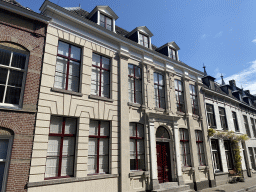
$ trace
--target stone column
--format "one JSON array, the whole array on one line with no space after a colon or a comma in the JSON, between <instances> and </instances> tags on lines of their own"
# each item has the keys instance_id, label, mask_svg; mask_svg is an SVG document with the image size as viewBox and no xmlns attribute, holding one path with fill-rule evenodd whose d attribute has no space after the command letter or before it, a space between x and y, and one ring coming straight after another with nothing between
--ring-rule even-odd
<instances>
[{"instance_id":1,"label":"stone column","mask_svg":"<svg viewBox=\"0 0 256 192\"><path fill-rule=\"evenodd\" d=\"M175 150L176 160L177 176L178 181L179 185L183 185L184 183L182 175L181 161L180 154L180 143L178 124L176 120L174 123L173 133L174 131L174 136Z\"/></svg>"},{"instance_id":2,"label":"stone column","mask_svg":"<svg viewBox=\"0 0 256 192\"><path fill-rule=\"evenodd\" d=\"M119 102L119 107L120 111L119 115L120 141L119 139L120 147L120 186L118 191L124 192L125 191L129 191L130 187L130 180L129 176L130 170L130 154L129 133L129 109L127 104L128 100L128 62L129 56L120 53L119 58L120 56L119 69L119 97L120 95Z\"/></svg>"},{"instance_id":3,"label":"stone column","mask_svg":"<svg viewBox=\"0 0 256 192\"><path fill-rule=\"evenodd\" d=\"M149 128L150 146L150 160L151 170L150 168L151 174L151 182L152 188L153 190L158 189L160 188L158 180L157 165L156 147L156 138L155 134L154 121L152 119L148 119L149 124Z\"/></svg>"}]
</instances>

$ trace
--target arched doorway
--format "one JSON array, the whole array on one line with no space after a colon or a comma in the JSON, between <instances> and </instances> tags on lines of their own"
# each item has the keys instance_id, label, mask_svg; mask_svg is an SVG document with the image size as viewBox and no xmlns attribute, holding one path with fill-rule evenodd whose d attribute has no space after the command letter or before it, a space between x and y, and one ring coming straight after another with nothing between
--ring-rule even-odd
<instances>
[{"instance_id":1,"label":"arched doorway","mask_svg":"<svg viewBox=\"0 0 256 192\"><path fill-rule=\"evenodd\" d=\"M172 180L171 162L170 145L170 135L168 131L165 127L161 126L159 127L158 128L156 134L156 139L157 157L157 161L158 179L159 183L171 182Z\"/></svg>"}]
</instances>

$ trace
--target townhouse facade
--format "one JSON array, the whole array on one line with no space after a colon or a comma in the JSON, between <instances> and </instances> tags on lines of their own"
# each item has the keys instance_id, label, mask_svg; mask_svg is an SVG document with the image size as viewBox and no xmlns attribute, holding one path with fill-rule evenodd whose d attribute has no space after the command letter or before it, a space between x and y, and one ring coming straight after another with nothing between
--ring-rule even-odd
<instances>
[{"instance_id":1,"label":"townhouse facade","mask_svg":"<svg viewBox=\"0 0 256 192\"><path fill-rule=\"evenodd\" d=\"M0 192L10 191L16 192L26 191L26 186L28 179L32 149L36 113L37 109L37 103L42 62L43 51L47 24L50 19L25 8L16 2L11 1L0 1L0 89Z\"/></svg>"},{"instance_id":2,"label":"townhouse facade","mask_svg":"<svg viewBox=\"0 0 256 192\"><path fill-rule=\"evenodd\" d=\"M151 42L152 32L145 26L137 27L129 32L115 25L118 17L109 6L96 6L90 13L78 7L64 8L46 0L40 8L42 15L52 17L47 30L44 56L33 147L28 185L28 191L86 191L157 191L175 188L181 190L186 190L190 188L198 190L209 187L215 186L210 147L207 141L207 126L202 89L203 84L201 80L204 74L180 61L178 55L179 47L174 41L157 48Z\"/></svg>"},{"instance_id":3,"label":"townhouse facade","mask_svg":"<svg viewBox=\"0 0 256 192\"><path fill-rule=\"evenodd\" d=\"M236 86L235 80L230 80L228 85L225 83L222 76L221 84L216 83L214 78L206 73L202 79L204 84L203 90L205 99L205 105L207 116L207 124L209 129L213 129L219 132L232 131L237 136L247 134L250 140L239 142L240 147L241 165L244 178L254 176L255 162L255 148L256 144L255 135L256 131L255 126L256 109L255 106L255 96L251 94L249 90L244 90ZM234 170L235 158L233 149L231 144L231 140L224 138L213 137L208 139L211 146L212 160L214 173L217 185L225 184L229 179L230 173Z\"/></svg>"}]
</instances>

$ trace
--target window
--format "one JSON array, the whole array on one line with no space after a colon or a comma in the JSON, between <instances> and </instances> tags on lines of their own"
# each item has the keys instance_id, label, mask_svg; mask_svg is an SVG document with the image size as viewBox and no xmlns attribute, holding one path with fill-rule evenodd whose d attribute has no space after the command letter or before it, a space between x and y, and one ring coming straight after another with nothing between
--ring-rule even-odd
<instances>
[{"instance_id":1,"label":"window","mask_svg":"<svg viewBox=\"0 0 256 192\"><path fill-rule=\"evenodd\" d=\"M183 89L182 81L178 80L175 80L175 91L176 99L177 111L184 112L185 112L184 106L184 102Z\"/></svg>"},{"instance_id":2,"label":"window","mask_svg":"<svg viewBox=\"0 0 256 192\"><path fill-rule=\"evenodd\" d=\"M160 74L155 72L154 75L154 82L155 98L155 103L157 108L161 108L165 109L165 91L164 80L164 76Z\"/></svg>"},{"instance_id":3,"label":"window","mask_svg":"<svg viewBox=\"0 0 256 192\"><path fill-rule=\"evenodd\" d=\"M92 60L92 65L91 84L91 93L92 95L96 95L102 97L110 98L110 59L107 58L103 56L93 53Z\"/></svg>"},{"instance_id":4,"label":"window","mask_svg":"<svg viewBox=\"0 0 256 192\"><path fill-rule=\"evenodd\" d=\"M189 149L189 139L188 130L186 129L180 129L180 140L181 154L182 166L191 166L190 147Z\"/></svg>"},{"instance_id":5,"label":"window","mask_svg":"<svg viewBox=\"0 0 256 192\"><path fill-rule=\"evenodd\" d=\"M139 34L139 44L145 47L149 48L149 38L146 36L140 33Z\"/></svg>"},{"instance_id":6,"label":"window","mask_svg":"<svg viewBox=\"0 0 256 192\"><path fill-rule=\"evenodd\" d=\"M221 107L219 107L219 113L220 117L221 127L223 129L228 129L227 125L226 116L225 109Z\"/></svg>"},{"instance_id":7,"label":"window","mask_svg":"<svg viewBox=\"0 0 256 192\"><path fill-rule=\"evenodd\" d=\"M101 26L111 31L112 31L112 19L102 14L100 14L100 26Z\"/></svg>"},{"instance_id":8,"label":"window","mask_svg":"<svg viewBox=\"0 0 256 192\"><path fill-rule=\"evenodd\" d=\"M197 99L197 95L196 91L195 86L190 84L190 96L192 107L192 113L196 115L200 114L199 113L199 111Z\"/></svg>"},{"instance_id":9,"label":"window","mask_svg":"<svg viewBox=\"0 0 256 192\"><path fill-rule=\"evenodd\" d=\"M136 123L130 123L130 170L144 170L145 166L145 161L144 142L144 127L142 124Z\"/></svg>"},{"instance_id":10,"label":"window","mask_svg":"<svg viewBox=\"0 0 256 192\"><path fill-rule=\"evenodd\" d=\"M206 165L205 162L205 156L204 152L203 139L202 131L197 131L199 130L195 131L196 135L196 141L198 152L197 150L198 155L199 165L202 166Z\"/></svg>"},{"instance_id":11,"label":"window","mask_svg":"<svg viewBox=\"0 0 256 192\"><path fill-rule=\"evenodd\" d=\"M142 104L142 83L141 70L142 69L137 66L130 64L128 64L128 75L129 91L128 89L129 95L129 102Z\"/></svg>"},{"instance_id":12,"label":"window","mask_svg":"<svg viewBox=\"0 0 256 192\"><path fill-rule=\"evenodd\" d=\"M53 178L68 177L74 176L74 167L75 155L76 135L77 123L75 118L71 118L63 117L52 116L50 123L50 130L49 134L47 156L46 162L45 179Z\"/></svg>"},{"instance_id":13,"label":"window","mask_svg":"<svg viewBox=\"0 0 256 192\"><path fill-rule=\"evenodd\" d=\"M233 161L231 149L231 145L230 141L226 140L225 139L224 144L225 153L227 164L228 169L232 169L234 168L233 165Z\"/></svg>"},{"instance_id":14,"label":"window","mask_svg":"<svg viewBox=\"0 0 256 192\"><path fill-rule=\"evenodd\" d=\"M251 137L251 134L249 128L247 116L244 115L243 118L244 118L244 122L246 133L248 136L249 137Z\"/></svg>"},{"instance_id":15,"label":"window","mask_svg":"<svg viewBox=\"0 0 256 192\"><path fill-rule=\"evenodd\" d=\"M236 112L232 111L232 115L235 129L235 131L239 132L239 130L237 118Z\"/></svg>"},{"instance_id":16,"label":"window","mask_svg":"<svg viewBox=\"0 0 256 192\"><path fill-rule=\"evenodd\" d=\"M106 121L100 121L92 120L90 121L89 132L89 141L88 162L88 174L101 174L108 173L109 171L109 140L110 126L110 122Z\"/></svg>"},{"instance_id":17,"label":"window","mask_svg":"<svg viewBox=\"0 0 256 192\"><path fill-rule=\"evenodd\" d=\"M248 147L250 160L251 161L251 165L252 169L255 169L256 168L255 165L255 161L253 152L253 148L252 147Z\"/></svg>"},{"instance_id":18,"label":"window","mask_svg":"<svg viewBox=\"0 0 256 192\"><path fill-rule=\"evenodd\" d=\"M28 58L28 54L23 51L11 49L7 47L3 46L0 46L0 104L4 104L21 105L22 103L22 99L25 81L26 71L27 65L26 65Z\"/></svg>"},{"instance_id":19,"label":"window","mask_svg":"<svg viewBox=\"0 0 256 192\"><path fill-rule=\"evenodd\" d=\"M218 140L216 139L212 139L211 142L212 151L213 159L213 166L215 171L221 171L222 169L220 155L219 151L219 147Z\"/></svg>"},{"instance_id":20,"label":"window","mask_svg":"<svg viewBox=\"0 0 256 192\"><path fill-rule=\"evenodd\" d=\"M249 118L251 119L251 124L254 136L256 139L256 134L255 123L253 118Z\"/></svg>"},{"instance_id":21,"label":"window","mask_svg":"<svg viewBox=\"0 0 256 192\"><path fill-rule=\"evenodd\" d=\"M169 47L169 57L175 60L177 60L177 53L175 49Z\"/></svg>"},{"instance_id":22,"label":"window","mask_svg":"<svg viewBox=\"0 0 256 192\"><path fill-rule=\"evenodd\" d=\"M81 49L77 47L70 44L59 41L57 57L56 69L55 74L55 80L54 87L67 90L72 91L78 92L79 90L80 70L81 58Z\"/></svg>"},{"instance_id":23,"label":"window","mask_svg":"<svg viewBox=\"0 0 256 192\"><path fill-rule=\"evenodd\" d=\"M209 127L216 127L216 124L214 110L213 105L210 104L206 104L206 108L207 112L208 123Z\"/></svg>"},{"instance_id":24,"label":"window","mask_svg":"<svg viewBox=\"0 0 256 192\"><path fill-rule=\"evenodd\" d=\"M5 190L7 179L7 175L9 167L9 162L11 150L11 145L12 141L11 137L1 136L0 139L0 191L2 191L4 192Z\"/></svg>"}]
</instances>

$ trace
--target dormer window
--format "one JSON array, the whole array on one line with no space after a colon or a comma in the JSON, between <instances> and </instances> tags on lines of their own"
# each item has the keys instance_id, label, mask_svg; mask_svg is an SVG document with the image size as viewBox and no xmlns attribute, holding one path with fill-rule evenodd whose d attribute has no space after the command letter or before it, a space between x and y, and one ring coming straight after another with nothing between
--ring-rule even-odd
<instances>
[{"instance_id":1,"label":"dormer window","mask_svg":"<svg viewBox=\"0 0 256 192\"><path fill-rule=\"evenodd\" d=\"M100 25L105 28L111 31L112 31L112 27L113 23L112 25L112 19L102 14L100 14Z\"/></svg>"},{"instance_id":2,"label":"dormer window","mask_svg":"<svg viewBox=\"0 0 256 192\"><path fill-rule=\"evenodd\" d=\"M139 34L139 44L145 47L149 48L149 44L148 37L140 33Z\"/></svg>"},{"instance_id":3,"label":"dormer window","mask_svg":"<svg viewBox=\"0 0 256 192\"><path fill-rule=\"evenodd\" d=\"M175 60L177 60L177 54L176 50L170 47L169 48L169 57Z\"/></svg>"}]
</instances>

